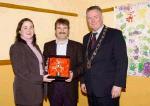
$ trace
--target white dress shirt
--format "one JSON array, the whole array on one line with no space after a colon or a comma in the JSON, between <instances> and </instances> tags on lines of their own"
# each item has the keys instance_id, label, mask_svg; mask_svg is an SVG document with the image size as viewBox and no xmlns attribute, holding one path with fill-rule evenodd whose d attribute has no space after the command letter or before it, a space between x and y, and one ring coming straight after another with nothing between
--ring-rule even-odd
<instances>
[{"instance_id":1,"label":"white dress shirt","mask_svg":"<svg viewBox=\"0 0 150 106\"><path fill-rule=\"evenodd\" d=\"M56 50L56 55L61 55L66 56L67 50L68 39L64 40L65 41L60 41L56 39L56 45L57 43Z\"/></svg>"}]
</instances>

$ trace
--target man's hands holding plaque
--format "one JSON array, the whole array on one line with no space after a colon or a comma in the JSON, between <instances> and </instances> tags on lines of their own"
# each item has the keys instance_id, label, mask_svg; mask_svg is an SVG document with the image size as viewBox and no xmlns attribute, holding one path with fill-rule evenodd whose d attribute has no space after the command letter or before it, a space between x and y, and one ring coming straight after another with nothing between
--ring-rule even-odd
<instances>
[{"instance_id":1,"label":"man's hands holding plaque","mask_svg":"<svg viewBox=\"0 0 150 106\"><path fill-rule=\"evenodd\" d=\"M43 76L43 81L46 82L51 82L55 80L55 78L48 78L49 76L49 74ZM71 82L73 78L73 72L72 71L68 71L71 72L69 74L69 78L65 80L67 82Z\"/></svg>"},{"instance_id":2,"label":"man's hands holding plaque","mask_svg":"<svg viewBox=\"0 0 150 106\"><path fill-rule=\"evenodd\" d=\"M64 81L69 82L71 82L73 78L73 72L71 71L69 71L69 78Z\"/></svg>"}]
</instances>

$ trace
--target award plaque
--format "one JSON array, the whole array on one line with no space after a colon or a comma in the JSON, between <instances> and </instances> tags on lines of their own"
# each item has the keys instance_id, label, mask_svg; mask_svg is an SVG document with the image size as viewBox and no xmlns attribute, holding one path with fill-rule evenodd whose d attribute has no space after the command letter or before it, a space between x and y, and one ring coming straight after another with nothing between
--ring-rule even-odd
<instances>
[{"instance_id":1,"label":"award plaque","mask_svg":"<svg viewBox=\"0 0 150 106\"><path fill-rule=\"evenodd\" d=\"M63 79L68 79L69 77L70 63L70 58L67 56L50 56L48 59L48 73L50 77L50 78Z\"/></svg>"}]
</instances>

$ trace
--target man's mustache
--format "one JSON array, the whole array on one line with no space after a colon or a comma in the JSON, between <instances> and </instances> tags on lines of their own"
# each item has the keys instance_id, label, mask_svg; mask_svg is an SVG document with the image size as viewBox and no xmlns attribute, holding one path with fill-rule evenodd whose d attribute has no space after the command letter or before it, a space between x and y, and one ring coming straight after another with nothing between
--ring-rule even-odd
<instances>
[{"instance_id":1,"label":"man's mustache","mask_svg":"<svg viewBox=\"0 0 150 106\"><path fill-rule=\"evenodd\" d=\"M59 34L67 34L64 32L59 32Z\"/></svg>"}]
</instances>

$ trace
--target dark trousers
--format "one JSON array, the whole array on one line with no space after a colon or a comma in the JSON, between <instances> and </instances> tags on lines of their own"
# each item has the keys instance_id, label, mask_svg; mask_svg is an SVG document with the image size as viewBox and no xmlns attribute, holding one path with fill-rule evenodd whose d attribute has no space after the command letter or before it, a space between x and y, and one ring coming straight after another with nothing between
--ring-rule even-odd
<instances>
[{"instance_id":1,"label":"dark trousers","mask_svg":"<svg viewBox=\"0 0 150 106\"><path fill-rule=\"evenodd\" d=\"M48 92L48 98L50 102L50 106L77 106L77 100L74 100L68 96L69 94L67 92L66 85L62 82L59 83L58 81L57 84L56 83L54 88L53 93L49 94ZM71 96L73 96L72 94Z\"/></svg>"},{"instance_id":2,"label":"dark trousers","mask_svg":"<svg viewBox=\"0 0 150 106\"><path fill-rule=\"evenodd\" d=\"M27 105L17 104L14 106L43 106L43 103L39 103L41 104L31 105Z\"/></svg>"},{"instance_id":3,"label":"dark trousers","mask_svg":"<svg viewBox=\"0 0 150 106\"><path fill-rule=\"evenodd\" d=\"M119 106L119 99L121 98L117 97L119 98L113 98L112 100L111 96L101 97L97 97L93 95L89 95L91 96L88 96L88 100L89 106Z\"/></svg>"}]
</instances>

